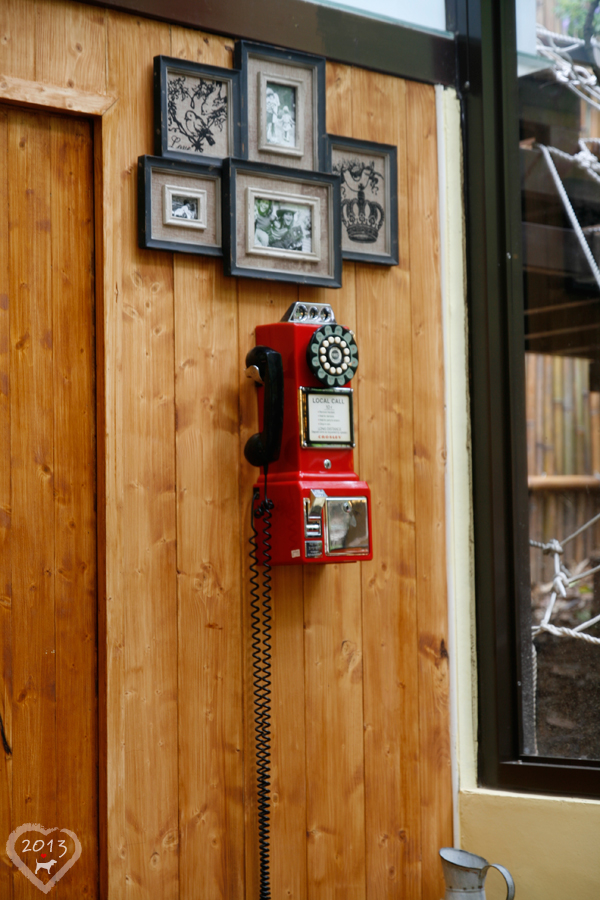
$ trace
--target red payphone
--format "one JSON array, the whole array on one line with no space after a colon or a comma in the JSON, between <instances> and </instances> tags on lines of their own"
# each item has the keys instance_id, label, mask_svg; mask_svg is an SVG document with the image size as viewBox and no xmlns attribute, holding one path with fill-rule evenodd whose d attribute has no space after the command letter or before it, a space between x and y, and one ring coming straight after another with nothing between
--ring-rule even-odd
<instances>
[{"instance_id":1,"label":"red payphone","mask_svg":"<svg viewBox=\"0 0 600 900\"><path fill-rule=\"evenodd\" d=\"M271 706L271 623L272 619L271 566L278 565L322 564L372 559L370 497L369 485L359 480L353 469L354 428L353 419L353 390L349 385L358 367L358 349L352 331L337 323L330 305L296 303L290 307L280 322L255 328L257 344L246 356L246 374L258 384L260 431L247 441L244 454L250 463L263 469L253 489L251 554L251 603L254 715L260 869L260 900L270 900L269 857ZM262 606L259 573L258 564L262 564ZM262 541L256 525L261 522Z\"/></svg>"},{"instance_id":2,"label":"red payphone","mask_svg":"<svg viewBox=\"0 0 600 900\"><path fill-rule=\"evenodd\" d=\"M245 455L249 462L264 469L255 487L254 511L260 508L268 477L268 495L273 511L269 553L271 565L295 565L368 560L372 558L369 486L355 475L353 467L354 428L353 417L353 390L349 385L358 367L358 351L353 331L337 323L331 305L295 302L288 310L280 322L256 327L256 345L246 356L247 374L259 385L259 433L252 436L246 444ZM257 549L258 561L263 563L262 550Z\"/></svg>"}]
</instances>

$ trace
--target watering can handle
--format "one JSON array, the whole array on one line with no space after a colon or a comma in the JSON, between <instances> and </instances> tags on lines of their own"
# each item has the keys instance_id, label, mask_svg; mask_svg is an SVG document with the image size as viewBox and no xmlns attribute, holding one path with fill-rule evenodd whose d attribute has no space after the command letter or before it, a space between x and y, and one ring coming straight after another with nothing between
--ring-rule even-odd
<instances>
[{"instance_id":1,"label":"watering can handle","mask_svg":"<svg viewBox=\"0 0 600 900\"><path fill-rule=\"evenodd\" d=\"M488 864L485 869L493 868L497 869L503 876L507 884L507 895L506 900L513 900L515 893L515 888L513 879L509 872L506 868L501 865L497 864Z\"/></svg>"}]
</instances>

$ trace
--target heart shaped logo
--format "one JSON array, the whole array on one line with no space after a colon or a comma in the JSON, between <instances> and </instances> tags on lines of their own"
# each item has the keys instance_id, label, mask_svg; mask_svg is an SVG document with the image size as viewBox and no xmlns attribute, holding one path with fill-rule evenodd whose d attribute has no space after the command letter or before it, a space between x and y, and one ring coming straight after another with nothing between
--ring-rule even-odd
<instances>
[{"instance_id":1,"label":"heart shaped logo","mask_svg":"<svg viewBox=\"0 0 600 900\"><path fill-rule=\"evenodd\" d=\"M25 876L33 884L43 893L47 894L80 857L82 850L80 842L75 834L67 829L50 828L46 829L38 824L25 823L12 832L7 841L6 848L7 854L14 864ZM34 832L46 836L54 833L65 834L72 839L75 849L73 855L52 875L51 870L58 861L51 858L46 862L37 861L36 872L40 869L45 869L51 876L50 880L45 884L34 873L19 855L16 848L16 842L25 832ZM29 840L25 840L20 852L26 852L31 849L35 852L36 841L31 848ZM41 854L41 860L52 856L52 851L54 839L50 840L50 853ZM65 841L59 839L58 844L64 847L65 853L56 851L56 856L65 855L67 848ZM44 846L47 842L41 841Z\"/></svg>"}]
</instances>

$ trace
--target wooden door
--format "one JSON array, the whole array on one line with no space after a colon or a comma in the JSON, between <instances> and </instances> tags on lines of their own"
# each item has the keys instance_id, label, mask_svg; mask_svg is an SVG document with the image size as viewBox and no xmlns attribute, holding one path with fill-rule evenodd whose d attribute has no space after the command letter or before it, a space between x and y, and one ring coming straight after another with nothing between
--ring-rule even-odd
<instances>
[{"instance_id":1,"label":"wooden door","mask_svg":"<svg viewBox=\"0 0 600 900\"><path fill-rule=\"evenodd\" d=\"M0 898L40 898L40 890L10 865L5 848L9 833L28 822L75 832L82 846L81 857L51 891L54 898L96 898L98 871L98 813L96 480L93 195L93 144L90 124L84 120L0 107L0 651L0 712L5 733L0 755ZM28 863L35 861L44 850L29 854ZM55 846L51 857L65 855ZM37 877L47 880L43 869Z\"/></svg>"}]
</instances>

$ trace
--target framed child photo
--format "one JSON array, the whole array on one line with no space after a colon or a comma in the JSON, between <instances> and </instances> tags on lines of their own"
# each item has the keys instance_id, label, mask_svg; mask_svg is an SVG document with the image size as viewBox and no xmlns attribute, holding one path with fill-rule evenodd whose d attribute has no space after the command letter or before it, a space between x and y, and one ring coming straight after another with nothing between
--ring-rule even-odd
<instances>
[{"instance_id":1,"label":"framed child photo","mask_svg":"<svg viewBox=\"0 0 600 900\"><path fill-rule=\"evenodd\" d=\"M340 201L340 180L338 176L238 160L227 160L223 169L223 208L227 211L223 231L223 249L226 274L308 284L334 288L341 286Z\"/></svg>"},{"instance_id":2,"label":"framed child photo","mask_svg":"<svg viewBox=\"0 0 600 900\"><path fill-rule=\"evenodd\" d=\"M340 209L343 259L387 265L398 265L397 150L396 146L331 135L327 135L327 169L341 177L341 204Z\"/></svg>"},{"instance_id":3,"label":"framed child photo","mask_svg":"<svg viewBox=\"0 0 600 900\"><path fill-rule=\"evenodd\" d=\"M151 248L202 255L222 256L222 208L221 165L197 162L193 164L161 157L141 156L138 161L138 225L139 247Z\"/></svg>"},{"instance_id":4,"label":"framed child photo","mask_svg":"<svg viewBox=\"0 0 600 900\"><path fill-rule=\"evenodd\" d=\"M237 71L164 56L156 56L154 60L154 93L155 149L156 155L190 161L196 158L213 161L220 161L229 156L239 156L240 149L240 75Z\"/></svg>"},{"instance_id":5,"label":"framed child photo","mask_svg":"<svg viewBox=\"0 0 600 900\"><path fill-rule=\"evenodd\" d=\"M324 170L326 145L325 112L325 58L309 54L289 51L250 41L237 41L235 49L235 63L241 74L241 129L242 157L252 161L312 170Z\"/></svg>"}]
</instances>

